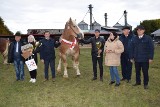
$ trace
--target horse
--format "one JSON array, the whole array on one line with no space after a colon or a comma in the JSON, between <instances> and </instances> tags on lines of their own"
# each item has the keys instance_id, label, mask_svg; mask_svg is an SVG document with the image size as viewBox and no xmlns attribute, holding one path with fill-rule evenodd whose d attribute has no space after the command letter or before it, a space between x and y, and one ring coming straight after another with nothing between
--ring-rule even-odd
<instances>
[{"instance_id":1,"label":"horse","mask_svg":"<svg viewBox=\"0 0 160 107\"><path fill-rule=\"evenodd\" d=\"M2 54L4 59L3 64L8 64L8 49L10 44L9 40L8 40L4 38L0 38L0 53Z\"/></svg>"},{"instance_id":2,"label":"horse","mask_svg":"<svg viewBox=\"0 0 160 107\"><path fill-rule=\"evenodd\" d=\"M64 30L60 38L61 46L60 44L59 51L59 57L60 55L59 63L57 69L58 72L62 71L61 70L61 63L63 62L64 69L64 73L63 77L66 78L68 78L67 67L67 57L70 56L71 56L73 64L73 68L76 70L77 76L80 76L79 63L79 58L80 50L78 42L79 39L83 39L84 37L84 35L80 28L78 27L75 21L70 18L69 21L66 22Z\"/></svg>"}]
</instances>

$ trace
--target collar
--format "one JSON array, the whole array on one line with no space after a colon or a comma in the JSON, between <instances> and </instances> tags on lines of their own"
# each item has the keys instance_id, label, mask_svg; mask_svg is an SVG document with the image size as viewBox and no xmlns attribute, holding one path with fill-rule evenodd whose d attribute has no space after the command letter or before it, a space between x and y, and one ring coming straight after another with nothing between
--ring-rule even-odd
<instances>
[{"instance_id":1,"label":"collar","mask_svg":"<svg viewBox=\"0 0 160 107\"><path fill-rule=\"evenodd\" d=\"M62 41L60 41L66 43L64 44L69 44L70 46L70 48L72 51L77 43L76 37L72 42L62 38Z\"/></svg>"}]
</instances>

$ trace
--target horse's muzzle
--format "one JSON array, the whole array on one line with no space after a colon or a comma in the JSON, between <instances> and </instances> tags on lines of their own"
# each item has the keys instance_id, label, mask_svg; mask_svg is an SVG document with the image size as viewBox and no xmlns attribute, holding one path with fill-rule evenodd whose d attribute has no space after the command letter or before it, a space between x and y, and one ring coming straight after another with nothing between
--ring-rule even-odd
<instances>
[{"instance_id":1,"label":"horse's muzzle","mask_svg":"<svg viewBox=\"0 0 160 107\"><path fill-rule=\"evenodd\" d=\"M81 38L82 40L84 37L85 36L81 33L79 33L78 35L77 33L77 38Z\"/></svg>"}]
</instances>

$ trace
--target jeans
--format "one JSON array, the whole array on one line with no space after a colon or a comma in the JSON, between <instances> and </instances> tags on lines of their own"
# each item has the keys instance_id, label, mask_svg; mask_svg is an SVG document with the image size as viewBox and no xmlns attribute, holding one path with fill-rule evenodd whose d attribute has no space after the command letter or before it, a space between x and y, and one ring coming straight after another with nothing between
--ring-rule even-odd
<instances>
[{"instance_id":1,"label":"jeans","mask_svg":"<svg viewBox=\"0 0 160 107\"><path fill-rule=\"evenodd\" d=\"M116 79L116 83L119 84L120 82L120 78L118 72L117 66L111 66L109 67L110 71L111 81L115 81L115 77Z\"/></svg>"},{"instance_id":2,"label":"jeans","mask_svg":"<svg viewBox=\"0 0 160 107\"><path fill-rule=\"evenodd\" d=\"M24 62L20 60L14 60L14 65L16 73L16 79L19 80L24 80Z\"/></svg>"},{"instance_id":3,"label":"jeans","mask_svg":"<svg viewBox=\"0 0 160 107\"><path fill-rule=\"evenodd\" d=\"M52 76L52 78L55 78L55 60L44 60L44 65L45 65L44 69L45 79L48 79L49 78L48 73L49 65L50 65Z\"/></svg>"}]
</instances>

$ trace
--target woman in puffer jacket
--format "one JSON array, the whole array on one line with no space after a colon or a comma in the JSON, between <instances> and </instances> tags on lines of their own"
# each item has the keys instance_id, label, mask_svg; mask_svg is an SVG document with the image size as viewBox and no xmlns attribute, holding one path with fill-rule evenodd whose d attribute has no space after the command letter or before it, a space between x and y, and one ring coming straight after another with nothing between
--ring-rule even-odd
<instances>
[{"instance_id":1,"label":"woman in puffer jacket","mask_svg":"<svg viewBox=\"0 0 160 107\"><path fill-rule=\"evenodd\" d=\"M109 66L110 72L111 80L109 84L110 85L114 84L115 83L115 79L116 79L116 83L115 86L119 86L120 84L120 79L117 67L120 65L120 58L121 54L124 50L124 47L122 43L119 39L119 37L117 33L115 32L111 32L109 37L105 44L104 51L106 53L105 56L105 65L108 66Z\"/></svg>"}]
</instances>

